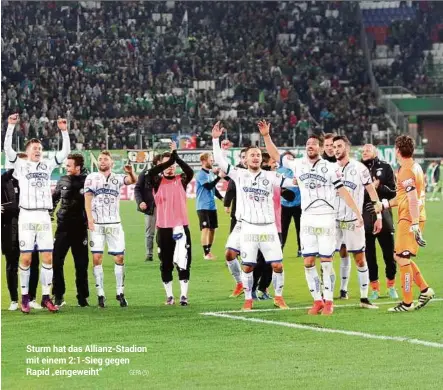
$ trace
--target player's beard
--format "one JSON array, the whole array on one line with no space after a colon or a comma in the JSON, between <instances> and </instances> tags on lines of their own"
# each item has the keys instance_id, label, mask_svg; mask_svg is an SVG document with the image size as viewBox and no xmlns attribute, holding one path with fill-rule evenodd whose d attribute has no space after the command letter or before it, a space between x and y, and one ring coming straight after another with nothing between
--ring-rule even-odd
<instances>
[{"instance_id":1,"label":"player's beard","mask_svg":"<svg viewBox=\"0 0 443 390\"><path fill-rule=\"evenodd\" d=\"M346 158L347 156L346 152L344 152L338 156L336 156L337 161L340 161Z\"/></svg>"},{"instance_id":2,"label":"player's beard","mask_svg":"<svg viewBox=\"0 0 443 390\"><path fill-rule=\"evenodd\" d=\"M311 151L307 151L307 155L309 159L314 160L318 159L319 157L319 152Z\"/></svg>"},{"instance_id":3,"label":"player's beard","mask_svg":"<svg viewBox=\"0 0 443 390\"><path fill-rule=\"evenodd\" d=\"M109 166L99 166L99 171L102 172L106 172L110 171L111 167Z\"/></svg>"}]
</instances>

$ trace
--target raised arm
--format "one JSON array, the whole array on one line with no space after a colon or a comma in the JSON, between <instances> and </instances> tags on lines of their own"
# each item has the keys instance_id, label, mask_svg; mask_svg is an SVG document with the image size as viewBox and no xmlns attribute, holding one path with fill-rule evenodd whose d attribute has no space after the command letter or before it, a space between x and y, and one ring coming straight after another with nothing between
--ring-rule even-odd
<instances>
[{"instance_id":1,"label":"raised arm","mask_svg":"<svg viewBox=\"0 0 443 390\"><path fill-rule=\"evenodd\" d=\"M126 175L124 178L124 184L127 185L133 184L137 182L137 177L134 172L132 165L129 164L124 166L124 170L126 174Z\"/></svg>"},{"instance_id":2,"label":"raised arm","mask_svg":"<svg viewBox=\"0 0 443 390\"><path fill-rule=\"evenodd\" d=\"M173 150L169 159L169 160L163 163L160 163L148 170L147 173L148 178L152 181L152 178L156 177L166 169L173 165L176 161L177 154L176 150Z\"/></svg>"},{"instance_id":3,"label":"raised arm","mask_svg":"<svg viewBox=\"0 0 443 390\"><path fill-rule=\"evenodd\" d=\"M277 148L273 142L270 136L270 130L271 124L266 122L265 120L258 122L258 126L260 133L263 137L265 142L266 149L270 156L272 158L276 161L280 161L280 156L279 152Z\"/></svg>"},{"instance_id":4,"label":"raised arm","mask_svg":"<svg viewBox=\"0 0 443 390\"><path fill-rule=\"evenodd\" d=\"M67 120L65 119L59 119L57 122L58 127L61 131L62 137L62 149L56 153L55 157L55 161L58 165L62 164L65 159L67 158L71 150L70 143L69 135L67 129Z\"/></svg>"},{"instance_id":5,"label":"raised arm","mask_svg":"<svg viewBox=\"0 0 443 390\"><path fill-rule=\"evenodd\" d=\"M181 159L180 158L177 153L176 157L176 161L179 166L182 170L183 171L182 178L182 182L185 188L191 181L194 175L194 171L193 170L186 162Z\"/></svg>"},{"instance_id":6,"label":"raised arm","mask_svg":"<svg viewBox=\"0 0 443 390\"><path fill-rule=\"evenodd\" d=\"M12 138L16 124L17 124L19 119L19 115L17 114L13 114L8 117L8 125L4 142L4 148L7 159L12 163L14 163L17 159L17 153L13 150L12 145Z\"/></svg>"}]
</instances>

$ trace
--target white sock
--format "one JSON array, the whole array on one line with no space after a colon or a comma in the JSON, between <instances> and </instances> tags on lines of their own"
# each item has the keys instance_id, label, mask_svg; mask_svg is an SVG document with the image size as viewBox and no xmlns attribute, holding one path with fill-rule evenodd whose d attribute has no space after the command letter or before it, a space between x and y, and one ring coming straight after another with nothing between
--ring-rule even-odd
<instances>
[{"instance_id":1,"label":"white sock","mask_svg":"<svg viewBox=\"0 0 443 390\"><path fill-rule=\"evenodd\" d=\"M172 281L171 281L167 283L163 283L165 290L167 298L172 297L173 297L173 293L172 286L173 288Z\"/></svg>"},{"instance_id":2,"label":"white sock","mask_svg":"<svg viewBox=\"0 0 443 390\"><path fill-rule=\"evenodd\" d=\"M336 279L336 275L333 265L331 268L331 277L330 275L331 283L331 290L334 294L335 289ZM332 266L332 263L331 264Z\"/></svg>"},{"instance_id":3,"label":"white sock","mask_svg":"<svg viewBox=\"0 0 443 390\"><path fill-rule=\"evenodd\" d=\"M333 301L332 279L332 262L322 262L321 265L323 272L323 277L324 291L323 289L324 299L327 301Z\"/></svg>"},{"instance_id":4,"label":"white sock","mask_svg":"<svg viewBox=\"0 0 443 390\"><path fill-rule=\"evenodd\" d=\"M277 273L274 271L273 270L272 281L273 285L276 298L277 297L282 295L284 284L284 271L280 272L282 273Z\"/></svg>"},{"instance_id":5,"label":"white sock","mask_svg":"<svg viewBox=\"0 0 443 390\"><path fill-rule=\"evenodd\" d=\"M181 296L187 297L188 292L189 280L180 280Z\"/></svg>"},{"instance_id":6,"label":"white sock","mask_svg":"<svg viewBox=\"0 0 443 390\"><path fill-rule=\"evenodd\" d=\"M26 296L29 292L29 287L30 271L30 267L24 268L23 266L19 266L19 273L21 290L21 294Z\"/></svg>"},{"instance_id":7,"label":"white sock","mask_svg":"<svg viewBox=\"0 0 443 390\"><path fill-rule=\"evenodd\" d=\"M124 284L125 272L125 268L124 264L119 264L115 263L114 270L115 275L116 279L116 285L117 295L124 294Z\"/></svg>"},{"instance_id":8,"label":"white sock","mask_svg":"<svg viewBox=\"0 0 443 390\"><path fill-rule=\"evenodd\" d=\"M361 298L368 298L369 280L369 274L367 265L363 266L365 267L358 267L357 265L358 272L358 276L360 287L360 293Z\"/></svg>"},{"instance_id":9,"label":"white sock","mask_svg":"<svg viewBox=\"0 0 443 390\"><path fill-rule=\"evenodd\" d=\"M97 296L104 296L104 274L102 265L97 265L93 267L93 271L95 279Z\"/></svg>"},{"instance_id":10,"label":"white sock","mask_svg":"<svg viewBox=\"0 0 443 390\"><path fill-rule=\"evenodd\" d=\"M40 272L40 281L42 288L42 295L49 295L50 293L50 289L52 284L53 276L53 270L52 265L46 264L42 264Z\"/></svg>"},{"instance_id":11,"label":"white sock","mask_svg":"<svg viewBox=\"0 0 443 390\"><path fill-rule=\"evenodd\" d=\"M253 272L245 273L247 272L242 271L241 276L242 274L242 279L243 287L245 295L245 300L251 300L252 298L253 275Z\"/></svg>"},{"instance_id":12,"label":"white sock","mask_svg":"<svg viewBox=\"0 0 443 390\"><path fill-rule=\"evenodd\" d=\"M351 265L349 256L348 256L341 258L340 273L340 277L341 281L340 286L340 290L342 290L347 291L348 289L349 278L350 278Z\"/></svg>"},{"instance_id":13,"label":"white sock","mask_svg":"<svg viewBox=\"0 0 443 390\"><path fill-rule=\"evenodd\" d=\"M241 276L241 270L240 265L238 259L235 259L231 261L227 261L227 264L230 272L234 279L235 279L236 283L240 283L242 279Z\"/></svg>"},{"instance_id":14,"label":"white sock","mask_svg":"<svg viewBox=\"0 0 443 390\"><path fill-rule=\"evenodd\" d=\"M321 300L320 285L320 281L318 273L316 268L315 265L311 267L305 267L305 274L309 290L310 290L312 296L315 301Z\"/></svg>"}]
</instances>

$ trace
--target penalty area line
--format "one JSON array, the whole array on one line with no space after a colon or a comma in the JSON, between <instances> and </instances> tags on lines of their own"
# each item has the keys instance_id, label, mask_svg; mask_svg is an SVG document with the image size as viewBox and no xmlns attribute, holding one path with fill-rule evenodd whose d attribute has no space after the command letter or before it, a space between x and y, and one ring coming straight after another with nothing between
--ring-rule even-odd
<instances>
[{"instance_id":1,"label":"penalty area line","mask_svg":"<svg viewBox=\"0 0 443 390\"><path fill-rule=\"evenodd\" d=\"M355 331L342 330L329 328L323 328L293 323L277 321L246 317L237 316L225 313L200 313L209 316L223 318L234 320L258 323L285 327L322 333L339 334L354 337L358 337L368 339L373 339L387 341L392 341L401 342L435 348L443 349L443 344L440 343L427 341L418 339L414 339L403 337L379 335Z\"/></svg>"},{"instance_id":2,"label":"penalty area line","mask_svg":"<svg viewBox=\"0 0 443 390\"><path fill-rule=\"evenodd\" d=\"M199 314L205 315L222 314L230 314L241 313L246 314L263 312L267 312L282 311L282 309L278 308L274 308L270 309L254 309L249 311L239 310L233 310L210 312L203 312ZM359 308L359 302L354 304L350 304L334 305L334 309L349 308ZM373 302L376 306L389 305L394 305L400 301L385 301L383 302ZM286 310L306 310L310 309L313 305L307 306L291 307ZM428 305L434 302L443 301L443 298L433 298Z\"/></svg>"}]
</instances>

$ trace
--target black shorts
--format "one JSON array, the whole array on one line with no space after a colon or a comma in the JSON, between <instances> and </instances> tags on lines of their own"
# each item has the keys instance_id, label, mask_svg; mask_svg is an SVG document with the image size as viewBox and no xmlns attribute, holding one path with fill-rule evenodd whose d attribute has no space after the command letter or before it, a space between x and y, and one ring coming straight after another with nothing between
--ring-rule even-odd
<instances>
[{"instance_id":1,"label":"black shorts","mask_svg":"<svg viewBox=\"0 0 443 390\"><path fill-rule=\"evenodd\" d=\"M197 213L199 218L200 230L202 230L206 228L210 229L214 229L218 228L218 222L217 211L215 210L197 210Z\"/></svg>"}]
</instances>

